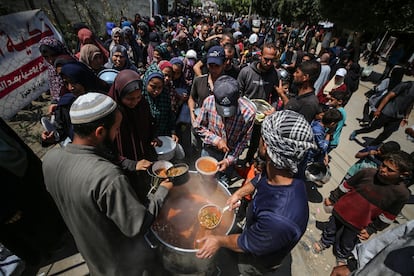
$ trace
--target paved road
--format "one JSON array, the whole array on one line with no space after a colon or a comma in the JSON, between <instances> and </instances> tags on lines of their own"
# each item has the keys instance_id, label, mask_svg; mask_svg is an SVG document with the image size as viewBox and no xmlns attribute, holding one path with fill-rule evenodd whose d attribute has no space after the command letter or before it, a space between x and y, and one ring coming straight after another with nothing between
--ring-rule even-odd
<instances>
[{"instance_id":1,"label":"paved road","mask_svg":"<svg viewBox=\"0 0 414 276\"><path fill-rule=\"evenodd\" d=\"M353 95L350 101L345 108L347 115L346 127L343 129L339 146L330 154L332 158L330 165L332 176L331 180L321 188L315 190L310 194L310 198L316 201L328 196L330 191L336 187L350 166L357 160L353 155L363 147L355 141L349 141L348 138L352 131L359 128L358 122L355 118L362 117L362 111L365 100L364 93L374 85L370 82L361 82L359 88ZM312 276L318 276L329 275L332 268L335 264L335 259L330 249L326 250L320 255L313 254L310 249L313 242L319 239L321 232L316 226L316 222L327 221L329 215L325 213L321 203L317 202L310 202L310 217L307 231L302 239L292 252L292 276L299 276L305 275ZM388 140L398 141L401 145L402 149L410 153L414 150L414 143L407 140L403 129L401 129L392 135ZM397 220L400 223L414 219L414 205L406 205ZM364 135L360 135L356 138L361 142L365 142L364 137L369 137L374 138L381 132L377 131ZM385 67L381 64L376 66L374 70L381 73ZM409 125L414 125L414 111L409 118ZM414 78L405 76L403 80L414 80ZM391 227L398 225L394 223Z\"/></svg>"}]
</instances>

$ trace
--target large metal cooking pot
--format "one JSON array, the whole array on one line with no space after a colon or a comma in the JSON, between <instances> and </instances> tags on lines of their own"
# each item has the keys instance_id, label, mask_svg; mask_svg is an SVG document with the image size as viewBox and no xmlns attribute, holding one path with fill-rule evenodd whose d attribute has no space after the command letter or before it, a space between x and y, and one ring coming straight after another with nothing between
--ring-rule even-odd
<instances>
[{"instance_id":1,"label":"large metal cooking pot","mask_svg":"<svg viewBox=\"0 0 414 276\"><path fill-rule=\"evenodd\" d=\"M204 178L196 172L190 171L188 181L182 185L173 187L170 191L166 199L158 217L151 228L151 231L157 240L159 253L162 258L164 267L173 274L197 274L215 270L214 258L208 259L198 259L195 255L200 245L195 241L205 236L211 234L224 235L229 233L235 221L235 212L225 212L219 225L215 228L210 230L201 226L198 220L198 212L201 207L209 203L215 204L219 206L225 206L230 193L227 189L214 178Z\"/></svg>"}]
</instances>

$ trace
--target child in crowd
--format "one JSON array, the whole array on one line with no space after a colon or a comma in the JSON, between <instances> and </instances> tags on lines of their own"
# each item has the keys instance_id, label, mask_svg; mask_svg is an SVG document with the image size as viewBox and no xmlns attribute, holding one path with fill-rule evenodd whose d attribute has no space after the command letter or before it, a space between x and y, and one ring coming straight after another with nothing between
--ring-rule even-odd
<instances>
[{"instance_id":1,"label":"child in crowd","mask_svg":"<svg viewBox=\"0 0 414 276\"><path fill-rule=\"evenodd\" d=\"M311 126L318 149L314 150L309 150L307 158L307 164L314 162L318 162L323 163L327 165L329 161L328 154L328 150L331 139L338 123L342 120L342 116L340 112L335 107L334 109L330 109L323 113L321 119L316 119L312 121Z\"/></svg>"},{"instance_id":2,"label":"child in crowd","mask_svg":"<svg viewBox=\"0 0 414 276\"><path fill-rule=\"evenodd\" d=\"M332 245L335 245L334 252L336 256L338 265L343 265L347 263L347 259L351 256L351 252L358 241L359 240L366 240L374 233L381 231L390 225L395 219L409 198L410 192L405 183L405 179L409 178L412 173L414 166L413 162L409 154L403 151L399 151L385 155L381 166L377 169L371 168L363 169L349 179L340 184L335 190L331 191L330 196L323 201L326 206L333 206L333 211L328 223L322 233L321 239L313 244L313 249L314 253L319 253Z\"/></svg>"},{"instance_id":3,"label":"child in crowd","mask_svg":"<svg viewBox=\"0 0 414 276\"><path fill-rule=\"evenodd\" d=\"M383 156L387 154L392 152L396 152L400 150L400 144L394 141L390 141L378 146L368 146L356 153L355 157L360 159L353 165L349 168L341 183L346 180L347 180L358 172L362 169L367 168L378 168L381 164L383 160Z\"/></svg>"},{"instance_id":4,"label":"child in crowd","mask_svg":"<svg viewBox=\"0 0 414 276\"><path fill-rule=\"evenodd\" d=\"M256 157L253 161L252 165L249 167L240 167L236 168L237 172L241 177L245 179L242 184L242 186L249 182L250 181L256 176L262 173L265 169L265 161L260 158L261 157ZM251 201L251 195L244 196L247 201Z\"/></svg>"},{"instance_id":5,"label":"child in crowd","mask_svg":"<svg viewBox=\"0 0 414 276\"><path fill-rule=\"evenodd\" d=\"M245 167L236 169L240 176L244 178L245 180L243 181L242 186L249 182L255 177L265 171L265 168L266 162L259 157L256 157L253 161L253 162L251 166L247 168ZM238 222L237 225L241 228L243 228L245 221L246 211L248 204L251 200L252 198L252 194L248 194L242 198L241 203L238 210L236 220Z\"/></svg>"},{"instance_id":6,"label":"child in crowd","mask_svg":"<svg viewBox=\"0 0 414 276\"><path fill-rule=\"evenodd\" d=\"M329 97L328 105L329 107L337 109L341 114L342 118L338 123L329 142L328 151L328 153L337 147L339 143L342 130L343 126L345 125L346 117L346 112L343 106L346 100L347 96L347 94L340 91L332 91Z\"/></svg>"}]
</instances>

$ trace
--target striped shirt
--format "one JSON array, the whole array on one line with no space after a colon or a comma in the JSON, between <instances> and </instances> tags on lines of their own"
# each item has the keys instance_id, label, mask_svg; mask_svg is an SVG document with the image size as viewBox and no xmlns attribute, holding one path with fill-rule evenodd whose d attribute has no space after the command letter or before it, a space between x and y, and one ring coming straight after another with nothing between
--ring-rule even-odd
<instances>
[{"instance_id":1,"label":"striped shirt","mask_svg":"<svg viewBox=\"0 0 414 276\"><path fill-rule=\"evenodd\" d=\"M226 118L221 117L217 112L216 108L214 95L209 95L204 101L199 114L193 124L194 128L205 144L209 145L216 146L222 138L230 149L227 159L230 164L234 163L244 149L251 137L255 116L255 106L249 101L243 98L238 98L238 108L237 112L234 116Z\"/></svg>"}]
</instances>

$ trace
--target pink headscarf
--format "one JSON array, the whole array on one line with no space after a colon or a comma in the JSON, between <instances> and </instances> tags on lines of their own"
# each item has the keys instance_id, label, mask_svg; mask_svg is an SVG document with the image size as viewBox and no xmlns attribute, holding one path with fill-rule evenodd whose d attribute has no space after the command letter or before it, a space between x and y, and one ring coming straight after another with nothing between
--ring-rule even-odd
<instances>
[{"instance_id":1,"label":"pink headscarf","mask_svg":"<svg viewBox=\"0 0 414 276\"><path fill-rule=\"evenodd\" d=\"M80 49L87 43L91 43L98 47L101 52L104 56L104 61L106 62L109 56L109 51L102 45L100 41L96 39L92 31L87 28L81 28L78 32L78 37L80 44ZM78 52L75 56L80 60L80 52Z\"/></svg>"},{"instance_id":2,"label":"pink headscarf","mask_svg":"<svg viewBox=\"0 0 414 276\"><path fill-rule=\"evenodd\" d=\"M171 67L172 69L172 64L168 61L167 60L163 60L158 63L158 67L159 67L161 71L165 69L167 67Z\"/></svg>"}]
</instances>

